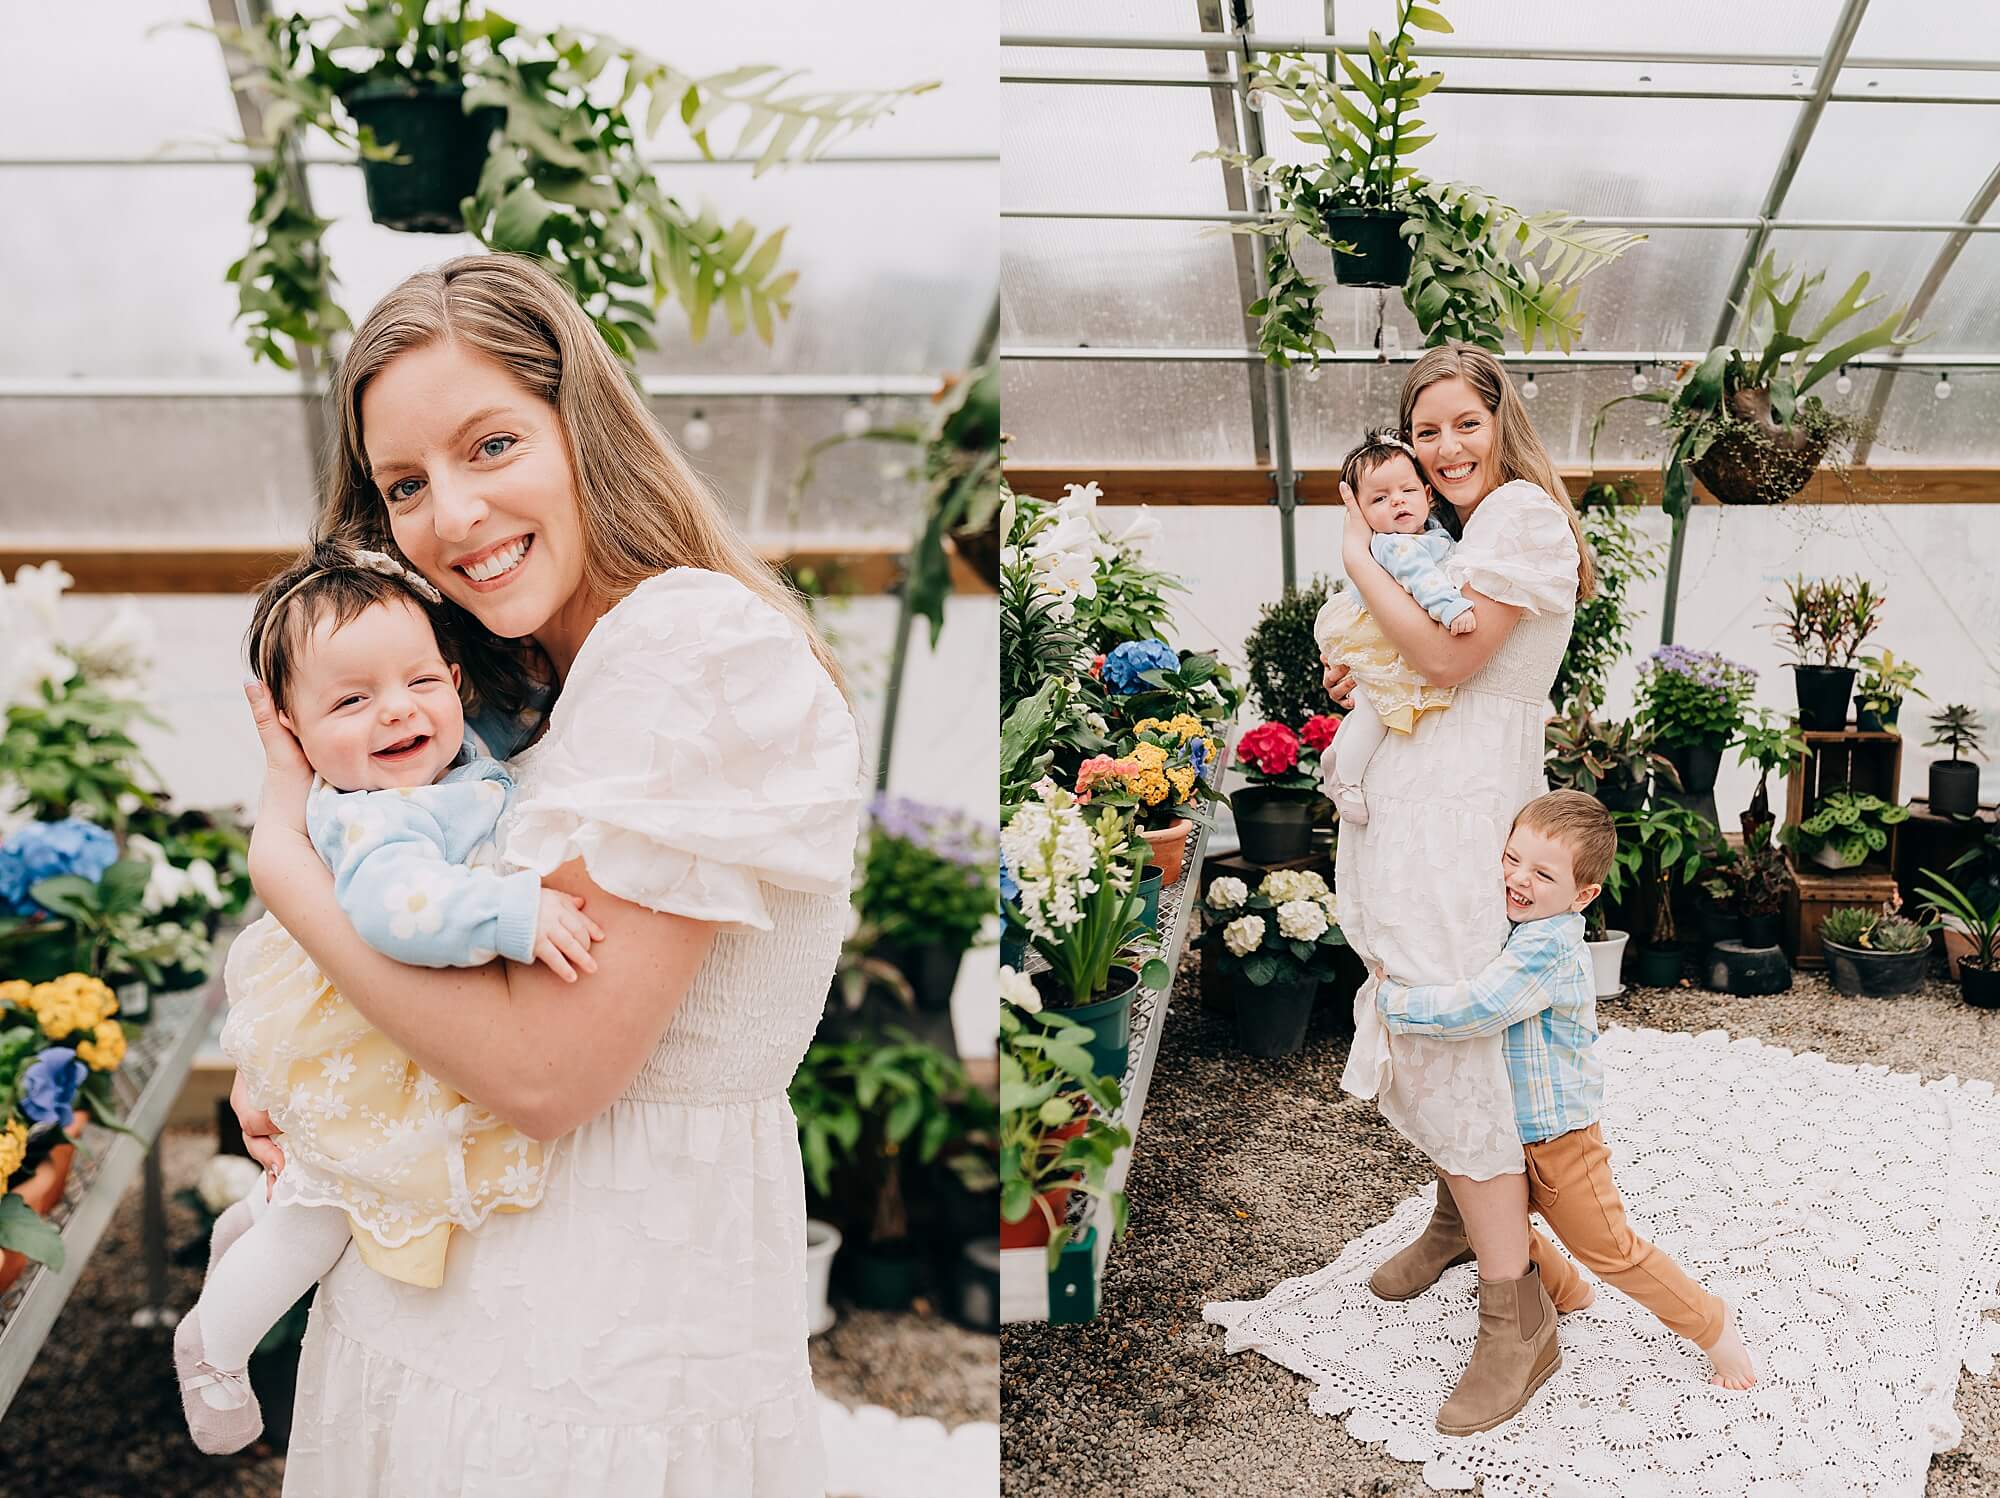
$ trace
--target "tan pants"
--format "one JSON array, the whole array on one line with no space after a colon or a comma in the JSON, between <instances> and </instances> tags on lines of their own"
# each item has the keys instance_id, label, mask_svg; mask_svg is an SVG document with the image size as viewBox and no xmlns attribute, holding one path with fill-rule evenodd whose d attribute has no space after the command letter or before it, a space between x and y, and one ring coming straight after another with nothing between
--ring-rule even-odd
<instances>
[{"instance_id":1,"label":"tan pants","mask_svg":"<svg viewBox=\"0 0 2000 1498\"><path fill-rule=\"evenodd\" d=\"M1694 1282L1669 1256L1632 1232L1610 1171L1609 1152L1597 1124L1541 1142L1524 1145L1531 1209L1540 1213L1553 1234L1587 1269L1651 1311L1672 1331L1706 1351L1712 1348L1724 1330L1724 1303ZM1580 1275L1564 1257L1535 1244L1530 1247L1545 1288L1559 1309L1574 1305L1586 1292Z\"/></svg>"}]
</instances>

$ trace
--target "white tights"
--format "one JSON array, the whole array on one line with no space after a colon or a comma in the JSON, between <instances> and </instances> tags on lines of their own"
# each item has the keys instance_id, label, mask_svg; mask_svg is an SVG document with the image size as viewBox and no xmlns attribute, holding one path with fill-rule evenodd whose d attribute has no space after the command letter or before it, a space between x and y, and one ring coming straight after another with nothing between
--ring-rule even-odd
<instances>
[{"instance_id":1,"label":"white tights","mask_svg":"<svg viewBox=\"0 0 2000 1498\"><path fill-rule=\"evenodd\" d=\"M1346 713L1334 738L1331 770L1322 777L1328 789L1336 782L1358 789L1370 760L1386 736L1386 725L1363 693L1356 691L1353 708Z\"/></svg>"},{"instance_id":2,"label":"white tights","mask_svg":"<svg viewBox=\"0 0 2000 1498\"><path fill-rule=\"evenodd\" d=\"M241 1370L259 1341L301 1295L329 1271L349 1243L351 1231L347 1214L336 1207L267 1201L265 1183L261 1179L247 1197L254 1224L225 1252L208 1277L198 1302L205 1360L221 1370Z\"/></svg>"}]
</instances>

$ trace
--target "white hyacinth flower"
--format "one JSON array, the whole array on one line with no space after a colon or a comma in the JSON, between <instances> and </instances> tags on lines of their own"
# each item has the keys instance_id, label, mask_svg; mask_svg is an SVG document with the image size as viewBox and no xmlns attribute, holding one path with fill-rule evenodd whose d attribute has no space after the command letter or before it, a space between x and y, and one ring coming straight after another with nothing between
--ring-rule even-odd
<instances>
[{"instance_id":1,"label":"white hyacinth flower","mask_svg":"<svg viewBox=\"0 0 2000 1498\"><path fill-rule=\"evenodd\" d=\"M1247 915L1229 923L1224 929L1223 934L1224 943L1233 954L1240 958L1261 947L1265 924L1259 916Z\"/></svg>"},{"instance_id":2,"label":"white hyacinth flower","mask_svg":"<svg viewBox=\"0 0 2000 1498\"><path fill-rule=\"evenodd\" d=\"M1278 905L1276 913L1280 934L1290 940L1315 941L1327 930L1326 913L1315 901L1301 898Z\"/></svg>"},{"instance_id":3,"label":"white hyacinth flower","mask_svg":"<svg viewBox=\"0 0 2000 1498\"><path fill-rule=\"evenodd\" d=\"M1040 1012L1042 1004L1039 992L1028 975L1004 964L999 971L999 986L1000 996L1004 1001L1025 1012Z\"/></svg>"},{"instance_id":4,"label":"white hyacinth flower","mask_svg":"<svg viewBox=\"0 0 2000 1498\"><path fill-rule=\"evenodd\" d=\"M1211 909L1227 910L1240 908L1247 899L1249 891L1245 881L1234 877L1226 876L1215 880L1205 898Z\"/></svg>"}]
</instances>

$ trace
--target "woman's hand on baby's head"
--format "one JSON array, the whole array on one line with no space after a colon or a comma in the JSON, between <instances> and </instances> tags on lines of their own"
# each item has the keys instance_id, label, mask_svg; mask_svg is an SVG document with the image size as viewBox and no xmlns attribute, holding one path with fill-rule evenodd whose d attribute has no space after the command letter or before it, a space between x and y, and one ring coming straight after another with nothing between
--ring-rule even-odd
<instances>
[{"instance_id":1,"label":"woman's hand on baby's head","mask_svg":"<svg viewBox=\"0 0 2000 1498\"><path fill-rule=\"evenodd\" d=\"M546 965L566 982L576 982L578 969L594 973L597 965L589 950L592 943L606 939L603 930L583 912L583 901L569 894L545 888L541 894L534 958Z\"/></svg>"},{"instance_id":2,"label":"woman's hand on baby's head","mask_svg":"<svg viewBox=\"0 0 2000 1498\"><path fill-rule=\"evenodd\" d=\"M1450 635L1466 635L1472 633L1477 627L1476 610L1469 608L1456 615L1448 627Z\"/></svg>"}]
</instances>

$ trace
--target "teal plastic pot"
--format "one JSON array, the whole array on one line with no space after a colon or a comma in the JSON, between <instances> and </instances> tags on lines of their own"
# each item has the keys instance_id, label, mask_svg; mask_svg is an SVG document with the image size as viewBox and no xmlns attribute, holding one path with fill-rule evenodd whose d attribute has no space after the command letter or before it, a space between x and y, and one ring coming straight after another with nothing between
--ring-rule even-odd
<instances>
[{"instance_id":1,"label":"teal plastic pot","mask_svg":"<svg viewBox=\"0 0 2000 1498\"><path fill-rule=\"evenodd\" d=\"M1053 972L1037 972L1031 979L1043 997L1045 1010L1059 1010L1063 1019L1084 1027L1092 1033L1086 1047L1097 1075L1123 1081L1129 1066L1131 1029L1130 1013L1139 978L1137 970L1117 966L1111 970L1105 995L1090 1004L1073 1007L1067 1002L1072 997Z\"/></svg>"},{"instance_id":2,"label":"teal plastic pot","mask_svg":"<svg viewBox=\"0 0 2000 1498\"><path fill-rule=\"evenodd\" d=\"M1158 868L1149 866L1139 881L1138 892L1142 901L1139 920L1147 930L1157 933L1159 920L1159 905L1163 884L1163 872Z\"/></svg>"}]
</instances>

